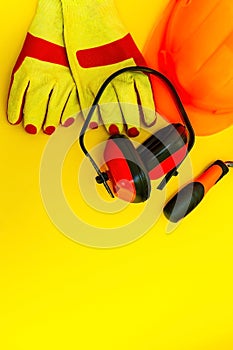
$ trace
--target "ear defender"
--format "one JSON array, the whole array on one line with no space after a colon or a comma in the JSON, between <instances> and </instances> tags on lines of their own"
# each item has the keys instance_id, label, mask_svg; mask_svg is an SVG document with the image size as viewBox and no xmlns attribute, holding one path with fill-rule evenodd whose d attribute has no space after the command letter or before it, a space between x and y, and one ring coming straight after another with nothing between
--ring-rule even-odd
<instances>
[{"instance_id":1,"label":"ear defender","mask_svg":"<svg viewBox=\"0 0 233 350\"><path fill-rule=\"evenodd\" d=\"M100 88L94 100L80 133L79 140L80 146L85 155L87 156L97 173L96 182L103 185L112 198L115 196L125 201L132 203L138 203L146 201L150 197L151 189L151 181L165 176L157 188L162 189L173 175L177 175L177 169L194 145L195 135L191 124L180 99L175 89L169 80L162 74L148 67L133 66L120 69L107 78ZM103 93L110 82L119 75L127 71L136 72L142 72L146 74L151 74L161 79L166 86L173 99L184 125L180 123L170 124L157 131L147 139L136 149L133 144L126 136L121 134L113 135L107 140L103 156L105 163L101 170L90 154L85 146L84 137L90 121Z\"/></svg>"},{"instance_id":2,"label":"ear defender","mask_svg":"<svg viewBox=\"0 0 233 350\"><path fill-rule=\"evenodd\" d=\"M143 142L137 149L137 151L141 158L148 172L149 176L151 180L155 180L161 177L174 169L182 162L185 157L187 153L188 139L188 135L187 128L183 125L179 123L173 123L175 124L170 124L156 132Z\"/></svg>"},{"instance_id":3,"label":"ear defender","mask_svg":"<svg viewBox=\"0 0 233 350\"><path fill-rule=\"evenodd\" d=\"M161 129L144 141L136 150L131 141L124 135L113 135L108 139L104 150L105 172L105 179L114 194L121 199L133 203L143 202L149 198L151 190L151 185L150 180L158 179L176 167L181 163L185 156L187 151L187 131L183 124L171 124ZM102 182L98 176L96 179L98 183Z\"/></svg>"},{"instance_id":4,"label":"ear defender","mask_svg":"<svg viewBox=\"0 0 233 350\"><path fill-rule=\"evenodd\" d=\"M104 159L106 164L107 170L106 172L109 185L116 196L121 199L129 202L136 203L143 202L149 198L151 190L150 178L149 177L148 172L132 142L124 135L112 135L108 140L104 152Z\"/></svg>"}]
</instances>

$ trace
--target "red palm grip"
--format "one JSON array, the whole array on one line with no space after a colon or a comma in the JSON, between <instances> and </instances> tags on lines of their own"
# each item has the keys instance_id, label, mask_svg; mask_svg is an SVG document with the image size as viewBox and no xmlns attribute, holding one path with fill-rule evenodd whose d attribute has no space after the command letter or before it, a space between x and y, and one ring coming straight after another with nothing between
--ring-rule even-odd
<instances>
[{"instance_id":1,"label":"red palm grip","mask_svg":"<svg viewBox=\"0 0 233 350\"><path fill-rule=\"evenodd\" d=\"M130 34L127 34L126 36L113 42L107 44L92 48L77 51L76 56L80 66L84 68L88 68L104 66L115 64L131 58L133 58L137 65L145 65L145 61L141 53L137 47Z\"/></svg>"},{"instance_id":2,"label":"red palm grip","mask_svg":"<svg viewBox=\"0 0 233 350\"><path fill-rule=\"evenodd\" d=\"M68 67L69 65L67 56L66 51L64 47L50 42L40 38L36 37L29 33L28 32L22 49L16 63L14 68L13 73L15 73L21 65L26 57L30 57L38 60L52 63Z\"/></svg>"}]
</instances>

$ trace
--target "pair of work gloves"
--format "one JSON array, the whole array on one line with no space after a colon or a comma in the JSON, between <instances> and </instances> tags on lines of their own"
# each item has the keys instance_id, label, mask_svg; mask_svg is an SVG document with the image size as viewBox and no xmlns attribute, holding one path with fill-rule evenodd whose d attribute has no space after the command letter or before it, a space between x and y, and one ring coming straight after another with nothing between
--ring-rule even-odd
<instances>
[{"instance_id":1,"label":"pair of work gloves","mask_svg":"<svg viewBox=\"0 0 233 350\"><path fill-rule=\"evenodd\" d=\"M132 38L122 23L112 0L39 0L37 10L28 32L21 52L13 70L8 101L8 119L11 124L18 124L22 121L26 131L31 134L36 134L41 130L47 134L51 135L59 124L66 126L71 125L75 118L81 114L85 118L87 114L86 110L90 108L97 93L104 80L114 72L125 67L145 64L143 57ZM155 122L155 114L149 111L155 109L153 95L149 78L145 73L128 71L115 78L107 87L102 97L98 108L91 119L90 128L97 128L99 124L103 123L110 134L122 133L124 127L129 137L138 136L142 119L147 126ZM139 107L137 112L127 114L122 107L123 103L143 106L143 117ZM105 108L111 103L115 108Z\"/></svg>"}]
</instances>

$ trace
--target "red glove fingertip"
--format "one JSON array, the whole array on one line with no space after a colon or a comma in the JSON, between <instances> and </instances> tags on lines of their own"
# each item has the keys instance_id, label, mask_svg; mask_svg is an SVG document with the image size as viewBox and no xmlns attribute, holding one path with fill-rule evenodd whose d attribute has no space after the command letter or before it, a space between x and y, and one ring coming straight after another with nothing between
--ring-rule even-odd
<instances>
[{"instance_id":1,"label":"red glove fingertip","mask_svg":"<svg viewBox=\"0 0 233 350\"><path fill-rule=\"evenodd\" d=\"M25 126L25 131L30 134L37 134L37 129L34 125L30 124L29 124Z\"/></svg>"},{"instance_id":2,"label":"red glove fingertip","mask_svg":"<svg viewBox=\"0 0 233 350\"><path fill-rule=\"evenodd\" d=\"M45 134L50 135L54 132L56 128L53 126L50 126L46 127L43 131Z\"/></svg>"},{"instance_id":3,"label":"red glove fingertip","mask_svg":"<svg viewBox=\"0 0 233 350\"><path fill-rule=\"evenodd\" d=\"M121 132L119 132L119 129L115 124L111 124L109 128L109 133L112 135L117 135Z\"/></svg>"},{"instance_id":4,"label":"red glove fingertip","mask_svg":"<svg viewBox=\"0 0 233 350\"><path fill-rule=\"evenodd\" d=\"M89 124L89 128L92 129L97 129L98 127L98 123L96 122L92 122Z\"/></svg>"},{"instance_id":5,"label":"red glove fingertip","mask_svg":"<svg viewBox=\"0 0 233 350\"><path fill-rule=\"evenodd\" d=\"M139 131L136 127L132 127L127 130L127 135L130 137L137 137L139 135Z\"/></svg>"}]
</instances>

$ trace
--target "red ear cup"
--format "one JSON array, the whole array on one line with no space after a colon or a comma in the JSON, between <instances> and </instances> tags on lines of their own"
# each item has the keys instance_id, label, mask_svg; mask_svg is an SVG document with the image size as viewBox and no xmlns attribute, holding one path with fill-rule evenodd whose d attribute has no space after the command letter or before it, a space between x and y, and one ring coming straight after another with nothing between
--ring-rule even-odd
<instances>
[{"instance_id":1,"label":"red ear cup","mask_svg":"<svg viewBox=\"0 0 233 350\"><path fill-rule=\"evenodd\" d=\"M157 179L166 174L171 170L181 163L187 153L187 147L188 135L186 127L179 123L170 124L156 132L142 143L143 144L136 149L141 158L148 172L150 179L153 180Z\"/></svg>"},{"instance_id":2,"label":"red ear cup","mask_svg":"<svg viewBox=\"0 0 233 350\"><path fill-rule=\"evenodd\" d=\"M104 159L106 163L108 179L115 195L119 198L129 202L136 203L142 202L148 199L150 195L151 189L150 179L147 170L138 153L129 139L123 135L112 135L107 141L104 153Z\"/></svg>"},{"instance_id":3,"label":"red ear cup","mask_svg":"<svg viewBox=\"0 0 233 350\"><path fill-rule=\"evenodd\" d=\"M107 168L107 173L108 181L114 193L117 197L126 201L136 203L145 201L149 198L151 190L150 180L158 179L177 167L185 157L187 153L188 139L188 135L186 127L181 124L178 123L174 124L170 124L156 132L147 139L136 149L128 138L123 135L114 135L109 138L104 151L104 158Z\"/></svg>"}]
</instances>

